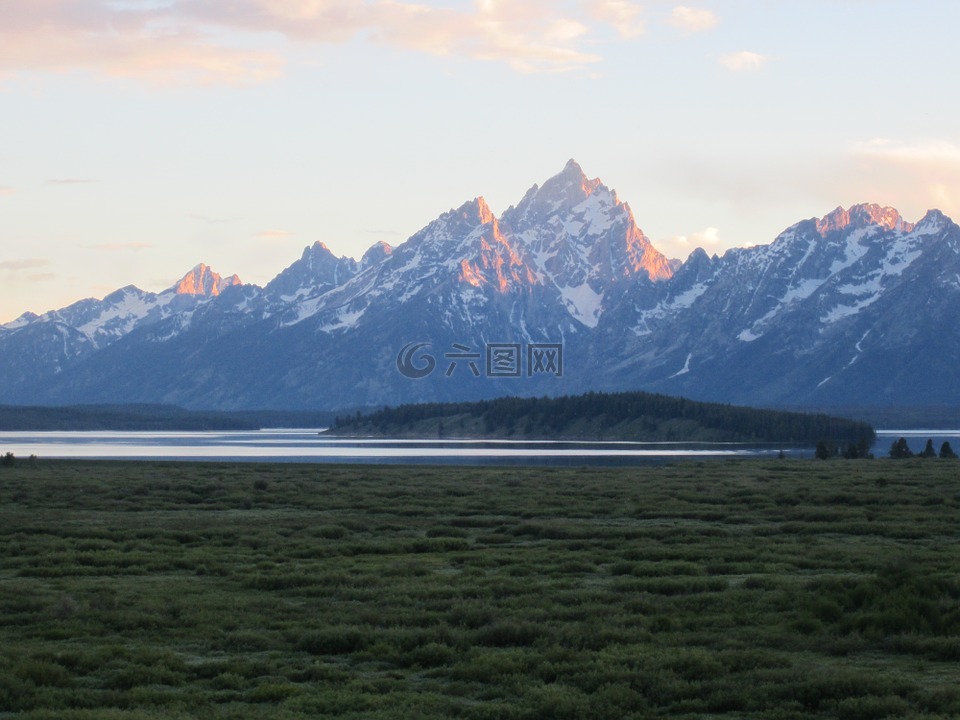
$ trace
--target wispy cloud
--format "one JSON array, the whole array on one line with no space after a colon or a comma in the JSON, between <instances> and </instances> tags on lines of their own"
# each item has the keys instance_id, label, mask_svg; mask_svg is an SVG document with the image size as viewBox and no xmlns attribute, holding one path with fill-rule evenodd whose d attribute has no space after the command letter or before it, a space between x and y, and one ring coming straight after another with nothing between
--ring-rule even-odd
<instances>
[{"instance_id":1,"label":"wispy cloud","mask_svg":"<svg viewBox=\"0 0 960 720\"><path fill-rule=\"evenodd\" d=\"M137 251L156 247L152 244L143 242L130 242L126 243L103 243L87 246L90 249L109 252L130 251Z\"/></svg>"},{"instance_id":2,"label":"wispy cloud","mask_svg":"<svg viewBox=\"0 0 960 720\"><path fill-rule=\"evenodd\" d=\"M582 45L590 29L587 23L589 13L577 8L568 13L547 0L478 0L473 7L464 10L423 4L406 0L378 0L362 3L351 0L235 0L227 13L219 0L194 0L175 5L180 17L206 26L258 34L270 32L304 43L341 43L360 37L372 43L437 55L503 62L521 72L545 72L577 69L599 61L600 57L584 50Z\"/></svg>"},{"instance_id":3,"label":"wispy cloud","mask_svg":"<svg viewBox=\"0 0 960 720\"><path fill-rule=\"evenodd\" d=\"M27 280L34 283L47 282L57 279L57 275L53 273L35 273L27 276Z\"/></svg>"},{"instance_id":4,"label":"wispy cloud","mask_svg":"<svg viewBox=\"0 0 960 720\"><path fill-rule=\"evenodd\" d=\"M25 270L35 269L52 265L51 261L47 259L35 258L17 259L0 261L0 270L15 272Z\"/></svg>"},{"instance_id":5,"label":"wispy cloud","mask_svg":"<svg viewBox=\"0 0 960 720\"><path fill-rule=\"evenodd\" d=\"M689 256L694 249L703 248L710 252L717 252L723 244L717 227L708 227L702 230L685 235L677 235L659 240L654 243L658 249L669 257L684 259ZM709 250L712 246L716 250Z\"/></svg>"},{"instance_id":6,"label":"wispy cloud","mask_svg":"<svg viewBox=\"0 0 960 720\"><path fill-rule=\"evenodd\" d=\"M14 188L6 186L0 186L0 196L4 196L16 194Z\"/></svg>"},{"instance_id":7,"label":"wispy cloud","mask_svg":"<svg viewBox=\"0 0 960 720\"><path fill-rule=\"evenodd\" d=\"M667 241L673 244L690 247L692 248L718 245L722 242L719 236L719 229L715 227L707 227L704 230L687 235L680 235L672 237Z\"/></svg>"},{"instance_id":8,"label":"wispy cloud","mask_svg":"<svg viewBox=\"0 0 960 720\"><path fill-rule=\"evenodd\" d=\"M960 145L950 140L941 139L897 140L886 138L874 138L852 143L850 153L854 166L850 172L854 174L846 183L872 195L871 200L877 199L908 207L917 213L935 206L955 217L960 211Z\"/></svg>"},{"instance_id":9,"label":"wispy cloud","mask_svg":"<svg viewBox=\"0 0 960 720\"><path fill-rule=\"evenodd\" d=\"M191 20L185 12L197 0L174 0L164 3L109 3L92 0L37 0L32 2L5 2L0 27L0 74L24 71L62 72L84 70L120 77L134 77L162 83L187 80L197 82L236 82L278 75L283 60L273 54L247 50L216 39L216 29ZM229 15L229 9L218 3L224 16Z\"/></svg>"},{"instance_id":10,"label":"wispy cloud","mask_svg":"<svg viewBox=\"0 0 960 720\"><path fill-rule=\"evenodd\" d=\"M233 222L239 219L235 217L219 218L196 213L188 213L185 217L209 224L219 224Z\"/></svg>"},{"instance_id":11,"label":"wispy cloud","mask_svg":"<svg viewBox=\"0 0 960 720\"><path fill-rule=\"evenodd\" d=\"M896 141L886 138L874 138L869 140L855 142L852 147L853 154L863 157L873 157L907 164L938 165L960 165L960 145L946 140L926 140L911 142Z\"/></svg>"},{"instance_id":12,"label":"wispy cloud","mask_svg":"<svg viewBox=\"0 0 960 720\"><path fill-rule=\"evenodd\" d=\"M463 12L433 9L426 11L425 6L394 2L378 4L377 28L372 36L375 41L432 54L461 56L477 60L505 63L520 73L565 72L584 68L601 61L601 56L582 49L590 30L585 18L558 12L556 4L540 0L480 0L473 11Z\"/></svg>"},{"instance_id":13,"label":"wispy cloud","mask_svg":"<svg viewBox=\"0 0 960 720\"><path fill-rule=\"evenodd\" d=\"M266 230L256 233L255 237L264 240L281 240L292 236L294 234L290 231L275 229L270 230Z\"/></svg>"},{"instance_id":14,"label":"wispy cloud","mask_svg":"<svg viewBox=\"0 0 960 720\"><path fill-rule=\"evenodd\" d=\"M682 29L688 32L696 32L708 30L718 24L719 19L712 11L705 9L693 8L681 5L677 5L673 10L669 18L668 22L672 25Z\"/></svg>"},{"instance_id":15,"label":"wispy cloud","mask_svg":"<svg viewBox=\"0 0 960 720\"><path fill-rule=\"evenodd\" d=\"M740 51L721 56L718 61L728 69L734 71L755 71L761 69L769 59L765 56L751 51Z\"/></svg>"},{"instance_id":16,"label":"wispy cloud","mask_svg":"<svg viewBox=\"0 0 960 720\"><path fill-rule=\"evenodd\" d=\"M45 184L50 185L77 185L92 184L98 182L98 180L86 178L52 178L44 181Z\"/></svg>"},{"instance_id":17,"label":"wispy cloud","mask_svg":"<svg viewBox=\"0 0 960 720\"><path fill-rule=\"evenodd\" d=\"M613 27L622 37L629 38L641 35L645 30L645 26L641 18L642 10L641 6L636 3L625 0L594 0L587 5L592 17Z\"/></svg>"},{"instance_id":18,"label":"wispy cloud","mask_svg":"<svg viewBox=\"0 0 960 720\"><path fill-rule=\"evenodd\" d=\"M546 0L477 0L469 5L444 6L408 0L251 0L168 0L164 2L101 2L94 0L36 0L22 3L5 2L0 30L0 75L27 71L60 72L83 70L111 76L136 78L154 82L242 83L272 78L282 73L286 61L284 40L303 46L361 41L422 53L504 63L520 73L563 72L585 69L603 59L596 51L596 35L609 27L625 38L637 37L644 29L641 4L628 0L577 0L560 4ZM681 6L675 9L676 21L688 30L703 29L716 20L711 12Z\"/></svg>"}]
</instances>

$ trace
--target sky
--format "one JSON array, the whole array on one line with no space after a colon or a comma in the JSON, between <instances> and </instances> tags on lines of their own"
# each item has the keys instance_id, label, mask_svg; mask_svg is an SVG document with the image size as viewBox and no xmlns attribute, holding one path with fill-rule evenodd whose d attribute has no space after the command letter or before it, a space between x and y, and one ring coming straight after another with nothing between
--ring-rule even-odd
<instances>
[{"instance_id":1,"label":"sky","mask_svg":"<svg viewBox=\"0 0 960 720\"><path fill-rule=\"evenodd\" d=\"M697 245L719 255L730 247L769 243L790 224L863 201L893 206L912 222L934 207L960 221L960 42L960 4L952 0L684 0L384 0L0 0L0 323L30 311L40 313L131 284L159 293L201 261L221 274L263 285L318 240L338 255L358 257L376 241L397 245L448 209L482 195L498 215L573 159L630 205L640 228L663 253L683 260Z\"/></svg>"}]
</instances>

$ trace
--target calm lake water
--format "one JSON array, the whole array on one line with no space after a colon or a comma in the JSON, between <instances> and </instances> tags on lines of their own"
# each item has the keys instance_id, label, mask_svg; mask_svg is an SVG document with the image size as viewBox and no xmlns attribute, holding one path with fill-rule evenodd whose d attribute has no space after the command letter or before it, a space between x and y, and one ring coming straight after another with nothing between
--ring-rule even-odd
<instances>
[{"instance_id":1,"label":"calm lake water","mask_svg":"<svg viewBox=\"0 0 960 720\"><path fill-rule=\"evenodd\" d=\"M713 443L664 443L454 440L350 439L320 435L315 428L236 432L0 432L0 453L11 451L18 457L147 459L224 460L286 462L502 464L630 465L659 463L678 458L770 456L778 454L780 447ZM809 456L813 451L784 448L785 452L798 455L804 452Z\"/></svg>"},{"instance_id":2,"label":"calm lake water","mask_svg":"<svg viewBox=\"0 0 960 720\"><path fill-rule=\"evenodd\" d=\"M400 440L337 438L318 434L317 429L274 429L270 430L234 432L0 432L0 453L13 452L17 457L115 459L222 460L285 462L478 464L529 465L634 465L657 464L681 458L773 457L782 451L792 457L812 457L813 449L721 443L674 443L448 440ZM960 430L881 430L873 451L878 456L886 455L893 441L903 435L916 453L922 450L928 438L932 438L938 451L944 439L960 452Z\"/></svg>"}]
</instances>

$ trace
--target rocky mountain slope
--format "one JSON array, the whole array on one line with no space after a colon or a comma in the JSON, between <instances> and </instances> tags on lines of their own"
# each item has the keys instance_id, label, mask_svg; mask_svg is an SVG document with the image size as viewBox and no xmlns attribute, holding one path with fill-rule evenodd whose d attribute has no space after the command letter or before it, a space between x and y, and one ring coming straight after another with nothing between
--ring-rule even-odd
<instances>
[{"instance_id":1,"label":"rocky mountain slope","mask_svg":"<svg viewBox=\"0 0 960 720\"><path fill-rule=\"evenodd\" d=\"M128 286L100 300L89 299L43 315L26 314L0 328L0 403L163 402L204 409L274 408L338 408L420 401L469 400L507 395L562 395L592 390L651 390L698 399L769 406L939 404L960 400L949 373L960 357L960 338L952 330L953 311L960 296L960 227L935 210L913 225L892 209L864 204L792 225L769 245L733 249L718 258L698 249L679 267L654 248L617 194L570 161L559 174L532 188L498 219L481 197L446 212L396 248L379 242L357 260L337 256L318 242L263 288L225 279L201 264L168 290L156 295Z\"/></svg>"}]
</instances>

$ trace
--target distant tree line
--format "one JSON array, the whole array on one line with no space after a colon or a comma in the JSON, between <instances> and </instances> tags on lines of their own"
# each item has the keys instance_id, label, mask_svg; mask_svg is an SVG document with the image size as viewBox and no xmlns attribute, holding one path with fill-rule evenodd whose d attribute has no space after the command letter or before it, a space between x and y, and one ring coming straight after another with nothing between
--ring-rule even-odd
<instances>
[{"instance_id":1,"label":"distant tree line","mask_svg":"<svg viewBox=\"0 0 960 720\"><path fill-rule=\"evenodd\" d=\"M912 457L954 459L958 457L948 441L944 441L941 446L939 452L934 448L933 439L928 439L923 450L917 454L912 451L904 437L901 437L892 442L889 452L889 457L896 459L904 459ZM869 453L869 447L861 443L855 444L849 443L841 449L841 446L836 443L824 441L818 441L815 454L818 459L827 459L841 456L848 459L865 458L871 458L874 456Z\"/></svg>"},{"instance_id":2,"label":"distant tree line","mask_svg":"<svg viewBox=\"0 0 960 720\"><path fill-rule=\"evenodd\" d=\"M383 432L411 426L430 419L464 416L480 419L486 434L522 428L525 433L543 436L562 436L567 429L588 421L594 427L611 427L634 421L640 430L654 431L664 421L682 420L719 433L729 440L813 445L827 437L831 443L869 449L875 439L874 428L867 423L817 414L758 409L724 404L698 402L676 397L642 392L603 393L591 392L577 396L528 398L508 397L474 402L409 404L393 408L387 407L369 414L334 418L334 431L348 431L367 427L374 431Z\"/></svg>"},{"instance_id":3,"label":"distant tree line","mask_svg":"<svg viewBox=\"0 0 960 720\"><path fill-rule=\"evenodd\" d=\"M815 457L819 459L827 459L835 457L842 457L846 459L861 459L874 458L869 449L872 445L872 440L868 441L866 438L862 438L855 443L849 441L842 445L831 441L821 440L817 442L815 453Z\"/></svg>"},{"instance_id":4,"label":"distant tree line","mask_svg":"<svg viewBox=\"0 0 960 720\"><path fill-rule=\"evenodd\" d=\"M6 452L0 453L0 467L11 467L16 464L17 460L13 452ZM28 458L28 462L32 464L37 460L37 456L35 454L31 454Z\"/></svg>"},{"instance_id":5,"label":"distant tree line","mask_svg":"<svg viewBox=\"0 0 960 720\"><path fill-rule=\"evenodd\" d=\"M945 459L955 459L958 457L948 441L943 442L938 453L934 448L933 439L928 439L924 448L921 452L917 454L913 453L904 437L901 437L892 442L889 454L891 458L898 459L902 459L914 457L927 458L932 458L939 457Z\"/></svg>"}]
</instances>

